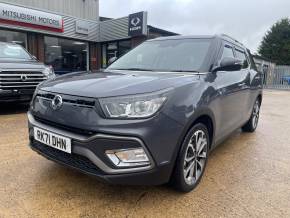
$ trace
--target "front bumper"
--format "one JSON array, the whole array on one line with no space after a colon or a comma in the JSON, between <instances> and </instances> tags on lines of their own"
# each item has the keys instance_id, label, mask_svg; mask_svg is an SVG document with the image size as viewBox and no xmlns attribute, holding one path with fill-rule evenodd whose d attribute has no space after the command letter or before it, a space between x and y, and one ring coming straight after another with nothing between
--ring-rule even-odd
<instances>
[{"instance_id":1,"label":"front bumper","mask_svg":"<svg viewBox=\"0 0 290 218\"><path fill-rule=\"evenodd\" d=\"M110 183L117 184L140 185L156 185L163 184L169 181L174 164L174 161L171 160L161 163L153 157L158 154L152 154L152 149L143 143L143 140L135 136L120 136L109 134L94 134L90 136L75 133L61 128L57 128L35 119L33 115L28 111L29 134L30 140L30 147L35 151L49 159L64 165L74 168L83 172L97 177ZM145 151L150 161L150 165L146 166L131 168L125 167L121 168L117 167L106 157L105 152L106 150L115 149L121 149L124 148L135 148L142 147ZM34 140L33 131L34 126L68 137L72 139L72 154L68 154L64 152L54 149ZM174 160L176 155L172 154ZM169 152L164 149L164 153Z\"/></svg>"},{"instance_id":2,"label":"front bumper","mask_svg":"<svg viewBox=\"0 0 290 218\"><path fill-rule=\"evenodd\" d=\"M34 89L30 89L12 90L4 90L0 89L0 102L29 102L32 98L34 91Z\"/></svg>"}]
</instances>

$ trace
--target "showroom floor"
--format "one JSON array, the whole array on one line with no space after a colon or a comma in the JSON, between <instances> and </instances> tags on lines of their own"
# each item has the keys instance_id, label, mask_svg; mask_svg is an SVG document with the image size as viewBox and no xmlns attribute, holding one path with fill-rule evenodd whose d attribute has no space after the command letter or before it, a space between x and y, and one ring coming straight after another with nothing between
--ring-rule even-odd
<instances>
[{"instance_id":1,"label":"showroom floor","mask_svg":"<svg viewBox=\"0 0 290 218\"><path fill-rule=\"evenodd\" d=\"M143 187L113 186L98 182L94 178L66 168L47 160L30 150L28 146L27 133L26 106L5 106L1 103L0 114L0 217L138 217L191 217L195 216L206 217L290 217L290 92L284 91L265 91L260 124L255 134L246 134L239 131L212 152L204 177L197 189L189 194L180 194L166 186L154 187Z\"/></svg>"}]
</instances>

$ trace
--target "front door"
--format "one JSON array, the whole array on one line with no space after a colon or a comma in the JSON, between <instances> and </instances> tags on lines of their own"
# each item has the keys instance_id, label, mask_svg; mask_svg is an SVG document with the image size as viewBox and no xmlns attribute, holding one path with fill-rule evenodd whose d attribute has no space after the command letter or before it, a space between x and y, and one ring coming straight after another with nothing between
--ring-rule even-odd
<instances>
[{"instance_id":1,"label":"front door","mask_svg":"<svg viewBox=\"0 0 290 218\"><path fill-rule=\"evenodd\" d=\"M218 112L216 120L216 129L218 138L216 139L218 140L224 137L237 128L242 124L246 98L242 90L247 88L247 71L243 70L239 71L216 71L215 87L217 91L218 96ZM235 57L234 48L232 44L228 43L224 43L221 50L220 60L225 57Z\"/></svg>"}]
</instances>

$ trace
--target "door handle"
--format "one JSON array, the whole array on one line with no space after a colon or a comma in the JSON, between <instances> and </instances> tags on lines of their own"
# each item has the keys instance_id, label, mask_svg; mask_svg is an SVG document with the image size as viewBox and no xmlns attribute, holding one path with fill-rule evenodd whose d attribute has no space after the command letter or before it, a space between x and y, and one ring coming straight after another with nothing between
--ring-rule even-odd
<instances>
[{"instance_id":1,"label":"door handle","mask_svg":"<svg viewBox=\"0 0 290 218\"><path fill-rule=\"evenodd\" d=\"M247 84L245 82L243 83L238 84L239 87L243 87Z\"/></svg>"}]
</instances>

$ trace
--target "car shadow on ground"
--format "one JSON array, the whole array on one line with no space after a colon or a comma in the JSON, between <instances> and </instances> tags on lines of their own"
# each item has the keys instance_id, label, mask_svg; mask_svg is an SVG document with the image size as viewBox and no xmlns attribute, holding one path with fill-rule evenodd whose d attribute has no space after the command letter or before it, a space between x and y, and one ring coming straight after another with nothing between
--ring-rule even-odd
<instances>
[{"instance_id":1,"label":"car shadow on ground","mask_svg":"<svg viewBox=\"0 0 290 218\"><path fill-rule=\"evenodd\" d=\"M96 177L84 174L73 169L54 163L46 163L45 170L42 170L41 173L36 180L39 187L32 191L31 195L46 196L48 192L52 195L54 199L63 200L68 199L88 202L95 203L100 200L112 204L117 203L126 199L133 204L137 204L142 199L147 197L147 195L154 195L182 197L182 193L175 190L167 184L158 186L140 186L118 185L113 185L97 179ZM71 199L73 195L76 199ZM50 188L45 187L49 184Z\"/></svg>"},{"instance_id":2,"label":"car shadow on ground","mask_svg":"<svg viewBox=\"0 0 290 218\"><path fill-rule=\"evenodd\" d=\"M0 103L0 115L8 115L15 114L26 113L28 111L29 107L29 103Z\"/></svg>"}]
</instances>

